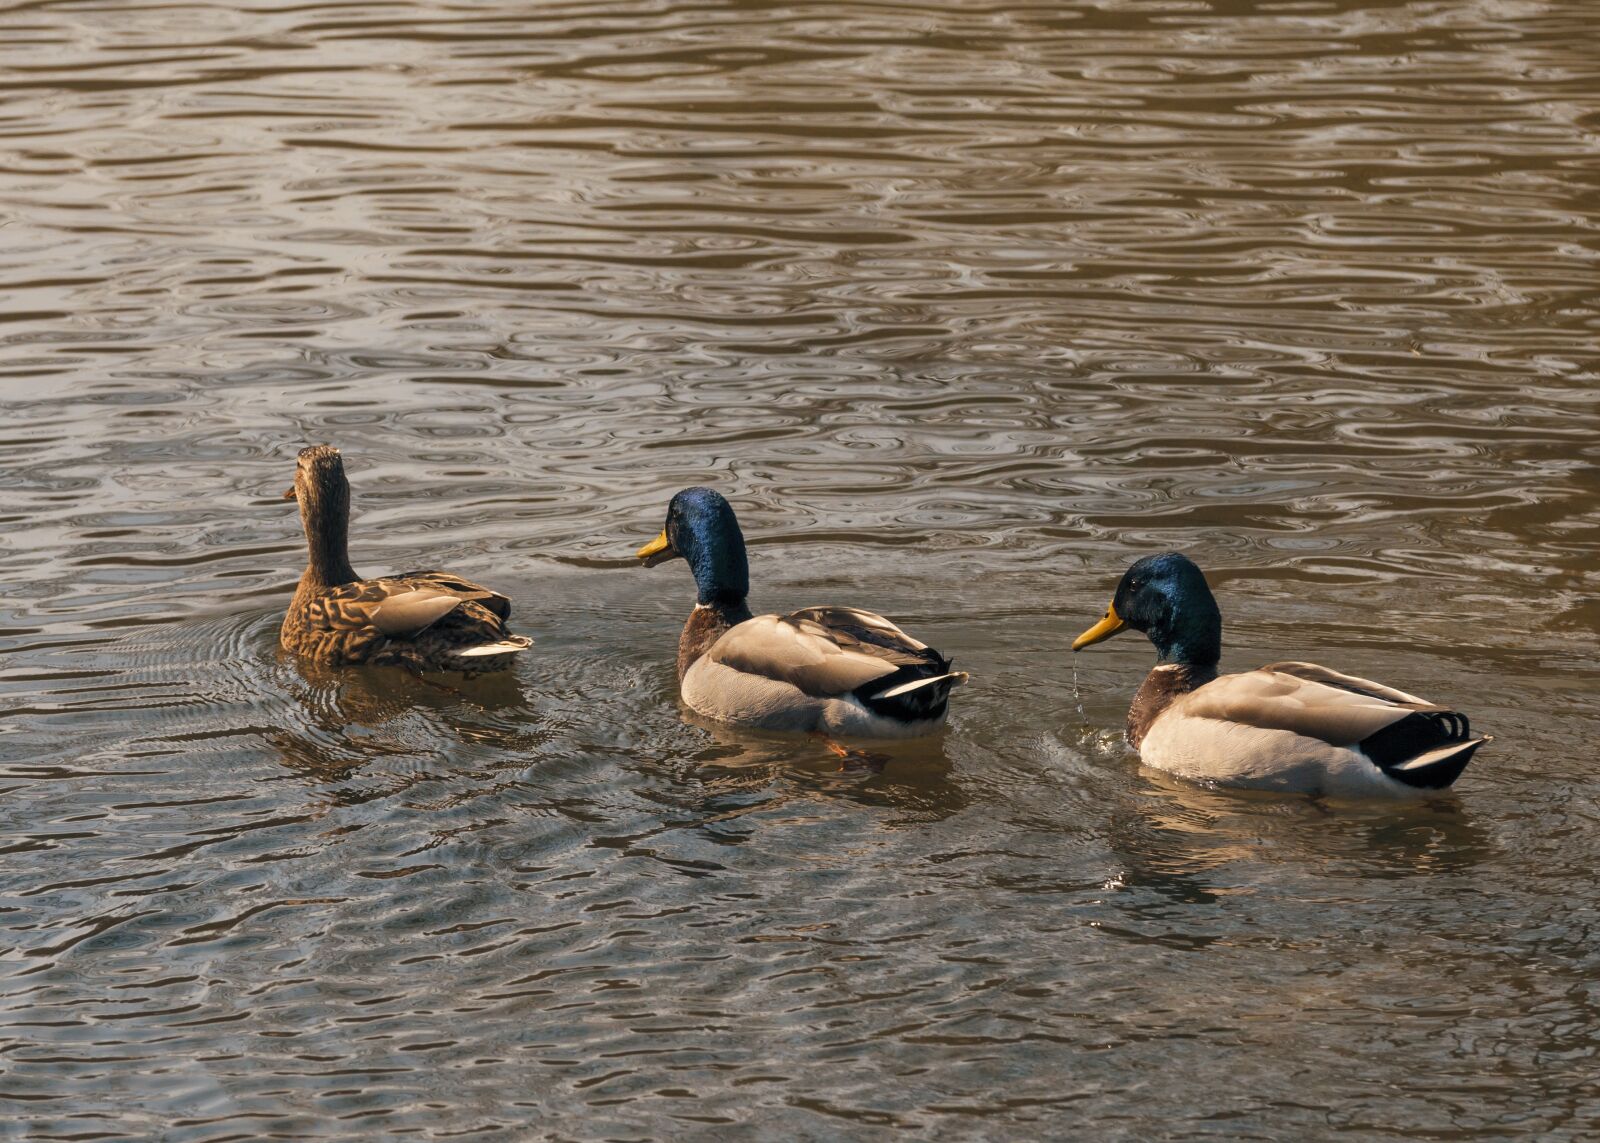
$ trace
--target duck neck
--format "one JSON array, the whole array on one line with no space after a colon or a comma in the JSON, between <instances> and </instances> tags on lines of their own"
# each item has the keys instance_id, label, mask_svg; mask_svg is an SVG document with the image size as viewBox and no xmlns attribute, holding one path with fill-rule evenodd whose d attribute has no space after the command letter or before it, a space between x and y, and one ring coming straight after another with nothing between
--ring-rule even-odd
<instances>
[{"instance_id":1,"label":"duck neck","mask_svg":"<svg viewBox=\"0 0 1600 1143\"><path fill-rule=\"evenodd\" d=\"M1210 671L1214 678L1220 657L1220 629L1215 632L1205 630L1195 631L1158 646L1158 665L1184 668L1191 671L1200 672Z\"/></svg>"},{"instance_id":2,"label":"duck neck","mask_svg":"<svg viewBox=\"0 0 1600 1143\"><path fill-rule=\"evenodd\" d=\"M1126 736L1129 743L1137 749L1158 717L1178 698L1204 685L1217 677L1217 666L1214 661L1208 665L1175 662L1159 664L1150 671L1134 698L1127 717Z\"/></svg>"},{"instance_id":3,"label":"duck neck","mask_svg":"<svg viewBox=\"0 0 1600 1143\"><path fill-rule=\"evenodd\" d=\"M680 636L677 664L677 673L680 681L691 667L727 630L753 617L744 598L740 598L698 604L691 613Z\"/></svg>"},{"instance_id":4,"label":"duck neck","mask_svg":"<svg viewBox=\"0 0 1600 1143\"><path fill-rule=\"evenodd\" d=\"M1222 622L1219 608L1207 585L1202 583L1186 585L1181 592L1163 599L1160 610L1146 630L1158 654L1158 665L1175 666L1202 673L1210 671L1213 678L1222 650Z\"/></svg>"},{"instance_id":5,"label":"duck neck","mask_svg":"<svg viewBox=\"0 0 1600 1143\"><path fill-rule=\"evenodd\" d=\"M349 485L339 482L342 487L323 487L310 496L304 489L300 495L303 523L308 545L309 560L301 582L309 586L338 586L359 579L348 558Z\"/></svg>"},{"instance_id":6,"label":"duck neck","mask_svg":"<svg viewBox=\"0 0 1600 1143\"><path fill-rule=\"evenodd\" d=\"M734 612L744 608L749 589L748 564L744 542L735 520L717 521L717 529L698 535L691 553L687 557L697 586L697 602L699 606Z\"/></svg>"}]
</instances>

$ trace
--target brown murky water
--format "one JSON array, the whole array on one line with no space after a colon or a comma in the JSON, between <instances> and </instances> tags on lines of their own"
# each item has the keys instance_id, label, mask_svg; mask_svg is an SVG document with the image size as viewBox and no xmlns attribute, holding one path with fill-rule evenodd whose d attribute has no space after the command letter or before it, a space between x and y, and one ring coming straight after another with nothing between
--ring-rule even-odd
<instances>
[{"instance_id":1,"label":"brown murky water","mask_svg":"<svg viewBox=\"0 0 1600 1143\"><path fill-rule=\"evenodd\" d=\"M1600 1130L1600 780L1595 777L1600 307L1600 25L1588 0L1104 0L1094 3L474 3L6 4L0 17L0 265L3 870L0 874L0 1131L40 1139L783 1138L1576 1139ZM1459 702L1497 738L1450 796L1412 807L1337 807L1203 792L1140 770L1115 733L1150 651L1129 639L1079 658L1080 711L1067 649L1133 556L1177 545L1211 569L1228 621L1229 665L1305 656ZM853 602L895 615L974 672L941 739L899 748L881 775L838 774L813 745L683 723L669 661L692 588L683 569L630 566L676 487L709 480L731 495L751 536L757 607ZM355 484L358 570L442 562L508 590L539 643L511 681L461 695L385 676L315 677L277 659L273 631L302 557L297 520L278 497L306 441L341 444Z\"/></svg>"}]
</instances>

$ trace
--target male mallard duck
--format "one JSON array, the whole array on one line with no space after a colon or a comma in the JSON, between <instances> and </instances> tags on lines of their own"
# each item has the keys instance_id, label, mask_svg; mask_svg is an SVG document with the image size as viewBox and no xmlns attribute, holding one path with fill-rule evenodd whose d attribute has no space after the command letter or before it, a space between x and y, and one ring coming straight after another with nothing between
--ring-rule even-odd
<instances>
[{"instance_id":1,"label":"male mallard duck","mask_svg":"<svg viewBox=\"0 0 1600 1143\"><path fill-rule=\"evenodd\" d=\"M319 444L300 450L294 485L284 496L298 500L309 549L309 562L286 613L279 637L283 649L325 665L398 665L414 672L452 670L474 674L508 668L512 655L532 645L528 637L510 634L505 624L511 605L506 597L448 572L421 571L368 580L360 579L349 564L347 547L350 495L338 449Z\"/></svg>"},{"instance_id":2,"label":"male mallard duck","mask_svg":"<svg viewBox=\"0 0 1600 1143\"><path fill-rule=\"evenodd\" d=\"M748 567L744 540L733 510L723 496L707 487L683 489L671 499L663 532L636 553L650 567L680 556L689 563L698 587L698 601L680 636L677 666L682 699L695 712L716 720L769 730L812 731L841 736L908 737L929 733L944 721L950 688L966 681L966 673L950 671L951 661L878 614L847 607L814 606L786 615L752 615L747 605Z\"/></svg>"},{"instance_id":3,"label":"male mallard duck","mask_svg":"<svg viewBox=\"0 0 1600 1143\"><path fill-rule=\"evenodd\" d=\"M1414 794L1451 786L1488 736L1472 737L1466 715L1383 685L1304 662L1279 662L1245 673L1217 676L1221 645L1221 614L1200 569L1182 554L1168 553L1139 560L1123 575L1105 618L1074 640L1074 652L1102 641L1128 627L1145 633L1158 651L1158 661L1135 696L1128 715L1127 738L1147 765L1193 780L1228 786L1342 796Z\"/></svg>"}]
</instances>

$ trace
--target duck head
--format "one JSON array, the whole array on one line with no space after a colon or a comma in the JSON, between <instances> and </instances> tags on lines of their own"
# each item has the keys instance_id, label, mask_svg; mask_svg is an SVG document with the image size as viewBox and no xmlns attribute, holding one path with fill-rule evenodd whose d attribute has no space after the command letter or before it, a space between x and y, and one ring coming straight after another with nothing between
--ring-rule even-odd
<instances>
[{"instance_id":1,"label":"duck head","mask_svg":"<svg viewBox=\"0 0 1600 1143\"><path fill-rule=\"evenodd\" d=\"M699 604L741 603L748 594L748 567L744 540L733 509L722 495L708 487L691 487L678 492L670 502L664 528L657 538L639 549L636 554L648 568L681 557L689 564L697 584Z\"/></svg>"},{"instance_id":2,"label":"duck head","mask_svg":"<svg viewBox=\"0 0 1600 1143\"><path fill-rule=\"evenodd\" d=\"M1144 632L1158 651L1159 662L1211 667L1219 661L1221 648L1221 614L1200 568L1183 554L1173 552L1139 559L1126 572L1119 583L1105 618L1077 637L1072 646L1074 652L1100 642L1128 628Z\"/></svg>"},{"instance_id":3,"label":"duck head","mask_svg":"<svg viewBox=\"0 0 1600 1143\"><path fill-rule=\"evenodd\" d=\"M331 445L311 445L299 451L294 485L284 493L284 498L300 501L303 515L321 504L337 508L340 500L348 507L349 487L339 450Z\"/></svg>"}]
</instances>

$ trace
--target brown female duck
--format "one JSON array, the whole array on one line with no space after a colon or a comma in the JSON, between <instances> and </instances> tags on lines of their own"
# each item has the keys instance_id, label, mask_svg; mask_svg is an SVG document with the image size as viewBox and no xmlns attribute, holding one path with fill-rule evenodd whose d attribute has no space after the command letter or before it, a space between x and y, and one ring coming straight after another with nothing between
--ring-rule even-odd
<instances>
[{"instance_id":1,"label":"brown female duck","mask_svg":"<svg viewBox=\"0 0 1600 1143\"><path fill-rule=\"evenodd\" d=\"M326 665L393 665L417 672L449 670L475 674L509 668L513 655L531 646L531 638L511 634L505 624L511 606L507 597L446 571L419 571L372 579L359 578L348 561L349 488L338 449L320 444L300 451L294 485L284 496L299 502L310 558L281 626L280 644L287 652Z\"/></svg>"}]
</instances>

